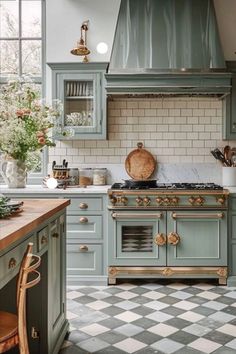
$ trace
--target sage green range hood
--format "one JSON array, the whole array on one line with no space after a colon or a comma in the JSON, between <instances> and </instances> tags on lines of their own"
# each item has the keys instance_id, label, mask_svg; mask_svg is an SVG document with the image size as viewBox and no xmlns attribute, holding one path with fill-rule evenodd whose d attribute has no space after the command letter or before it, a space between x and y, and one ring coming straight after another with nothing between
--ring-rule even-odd
<instances>
[{"instance_id":1,"label":"sage green range hood","mask_svg":"<svg viewBox=\"0 0 236 354\"><path fill-rule=\"evenodd\" d=\"M198 95L226 95L230 93L231 87L231 74L227 71L219 36L214 7L213 0L121 0L121 2L108 72L106 76L107 83L106 88L108 94L140 94L144 93Z\"/></svg>"}]
</instances>

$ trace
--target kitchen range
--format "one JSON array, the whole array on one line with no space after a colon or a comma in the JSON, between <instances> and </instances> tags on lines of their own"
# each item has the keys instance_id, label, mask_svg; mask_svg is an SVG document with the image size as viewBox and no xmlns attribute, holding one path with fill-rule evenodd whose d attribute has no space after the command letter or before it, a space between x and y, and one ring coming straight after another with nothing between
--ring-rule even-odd
<instances>
[{"instance_id":1,"label":"kitchen range","mask_svg":"<svg viewBox=\"0 0 236 354\"><path fill-rule=\"evenodd\" d=\"M158 183L154 180L137 181L133 180L128 180L123 183L114 183L108 191L109 228L108 243L109 250L108 259L109 284L115 284L117 278L146 277L205 278L218 278L220 284L226 284L227 274L227 227L228 191L222 187L213 183Z\"/></svg>"}]
</instances>

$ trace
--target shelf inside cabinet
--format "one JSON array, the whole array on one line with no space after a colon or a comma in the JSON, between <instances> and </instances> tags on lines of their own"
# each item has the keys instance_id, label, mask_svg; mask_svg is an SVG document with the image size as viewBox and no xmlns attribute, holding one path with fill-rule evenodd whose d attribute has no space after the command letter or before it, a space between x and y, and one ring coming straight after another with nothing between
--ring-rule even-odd
<instances>
[{"instance_id":1,"label":"shelf inside cabinet","mask_svg":"<svg viewBox=\"0 0 236 354\"><path fill-rule=\"evenodd\" d=\"M87 99L92 100L94 99L94 96L66 96L66 99L69 100L89 100Z\"/></svg>"}]
</instances>

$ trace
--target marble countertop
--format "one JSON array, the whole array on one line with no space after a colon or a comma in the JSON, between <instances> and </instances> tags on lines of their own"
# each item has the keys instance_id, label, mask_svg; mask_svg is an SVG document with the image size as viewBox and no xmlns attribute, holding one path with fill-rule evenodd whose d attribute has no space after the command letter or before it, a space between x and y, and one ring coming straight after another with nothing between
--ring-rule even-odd
<instances>
[{"instance_id":1,"label":"marble countertop","mask_svg":"<svg viewBox=\"0 0 236 354\"><path fill-rule=\"evenodd\" d=\"M0 185L0 193L5 194L3 193L10 194L19 194L24 195L33 193L36 194L40 194L44 193L49 194L65 195L80 194L106 194L108 189L112 186L109 185L97 186L87 186L86 188L74 187L69 187L64 190L59 188L54 189L50 189L42 186L43 185L27 185L26 188L9 188L5 185Z\"/></svg>"}]
</instances>

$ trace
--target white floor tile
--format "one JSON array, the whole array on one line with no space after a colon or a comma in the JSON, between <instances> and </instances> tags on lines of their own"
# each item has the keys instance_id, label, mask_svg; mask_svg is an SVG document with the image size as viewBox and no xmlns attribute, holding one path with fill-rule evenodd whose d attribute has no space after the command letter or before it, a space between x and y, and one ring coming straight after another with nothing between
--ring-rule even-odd
<instances>
[{"instance_id":1,"label":"white floor tile","mask_svg":"<svg viewBox=\"0 0 236 354\"><path fill-rule=\"evenodd\" d=\"M146 347L147 345L141 342L131 338L129 338L115 344L114 346L119 349L122 350L127 353L134 353L134 352L142 349Z\"/></svg>"},{"instance_id":2,"label":"white floor tile","mask_svg":"<svg viewBox=\"0 0 236 354\"><path fill-rule=\"evenodd\" d=\"M129 323L134 321L142 317L142 316L139 315L130 311L126 311L118 315L114 316L116 318Z\"/></svg>"},{"instance_id":3,"label":"white floor tile","mask_svg":"<svg viewBox=\"0 0 236 354\"><path fill-rule=\"evenodd\" d=\"M90 335L91 336L96 336L100 334L104 333L110 330L110 329L97 323L89 325L88 326L80 327L80 331L84 332L85 333Z\"/></svg>"},{"instance_id":4,"label":"white floor tile","mask_svg":"<svg viewBox=\"0 0 236 354\"><path fill-rule=\"evenodd\" d=\"M158 335L164 337L166 337L178 331L178 329L172 326L167 325L163 323L160 323L160 324L153 326L147 329L150 332Z\"/></svg>"},{"instance_id":5,"label":"white floor tile","mask_svg":"<svg viewBox=\"0 0 236 354\"><path fill-rule=\"evenodd\" d=\"M222 346L221 344L217 343L214 342L203 338L199 338L190 344L188 346L204 353L210 354L210 353L214 352L214 351Z\"/></svg>"},{"instance_id":6,"label":"white floor tile","mask_svg":"<svg viewBox=\"0 0 236 354\"><path fill-rule=\"evenodd\" d=\"M194 323L195 322L197 322L204 318L206 316L201 315L191 311L187 311L182 314L177 316L177 317Z\"/></svg>"}]
</instances>

